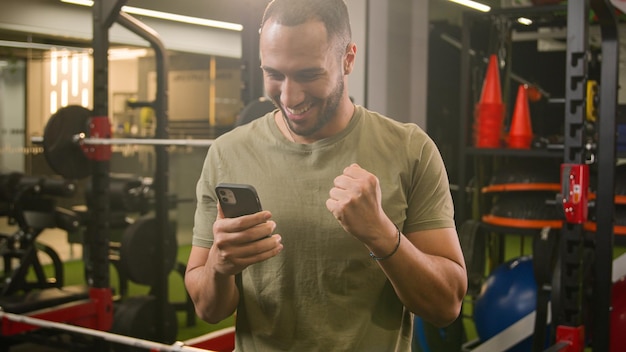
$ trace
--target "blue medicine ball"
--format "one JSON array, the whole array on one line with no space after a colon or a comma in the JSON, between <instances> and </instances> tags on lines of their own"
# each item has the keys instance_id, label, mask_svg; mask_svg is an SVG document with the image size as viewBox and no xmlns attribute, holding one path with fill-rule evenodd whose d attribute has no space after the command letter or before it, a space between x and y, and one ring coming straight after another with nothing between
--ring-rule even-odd
<instances>
[{"instance_id":1,"label":"blue medicine ball","mask_svg":"<svg viewBox=\"0 0 626 352\"><path fill-rule=\"evenodd\" d=\"M497 267L489 276L483 285L474 305L473 317L477 333L481 341L486 341L532 312L536 309L537 289L533 268L532 258L528 256L523 256L507 262ZM532 350L532 336L519 343L508 351L520 352Z\"/></svg>"}]
</instances>

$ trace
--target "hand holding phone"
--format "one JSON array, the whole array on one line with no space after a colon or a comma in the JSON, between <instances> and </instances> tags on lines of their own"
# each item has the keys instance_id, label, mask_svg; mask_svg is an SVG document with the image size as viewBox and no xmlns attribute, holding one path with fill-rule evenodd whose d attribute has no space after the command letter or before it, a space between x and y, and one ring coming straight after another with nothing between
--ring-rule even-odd
<instances>
[{"instance_id":1,"label":"hand holding phone","mask_svg":"<svg viewBox=\"0 0 626 352\"><path fill-rule=\"evenodd\" d=\"M244 184L220 183L215 188L224 216L228 218L232 218L256 213L262 211L261 204L257 193L255 189L252 185Z\"/></svg>"},{"instance_id":2,"label":"hand holding phone","mask_svg":"<svg viewBox=\"0 0 626 352\"><path fill-rule=\"evenodd\" d=\"M215 241L214 246L217 250L228 253L228 260L220 264L221 268L220 272L230 274L237 274L250 265L266 260L279 254L283 248L280 235L272 233L277 226L272 220L266 221L267 217L261 217L257 217L241 223L224 219L217 219L214 228L214 237L224 236L225 241ZM215 188L219 203L225 218L231 218L258 213L262 210L258 195L254 187L246 184L238 184L220 183ZM257 253L259 248L263 249L261 253ZM258 254L250 256L251 251ZM241 226L249 226L242 230Z\"/></svg>"}]
</instances>

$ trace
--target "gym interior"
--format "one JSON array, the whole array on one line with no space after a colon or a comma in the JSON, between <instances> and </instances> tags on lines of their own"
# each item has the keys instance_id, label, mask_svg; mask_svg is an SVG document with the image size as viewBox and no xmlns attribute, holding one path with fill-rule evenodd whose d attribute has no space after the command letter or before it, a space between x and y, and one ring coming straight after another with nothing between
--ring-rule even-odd
<instances>
[{"instance_id":1,"label":"gym interior","mask_svg":"<svg viewBox=\"0 0 626 352\"><path fill-rule=\"evenodd\" d=\"M191 244L196 183L212 139L274 108L265 98L258 54L259 24L266 0L95 0L2 0L0 8L0 252L3 258L0 288L0 351L162 350L233 351L234 316L216 325L198 319L182 282ZM466 263L469 286L460 317L448 327L437 328L415 316L412 351L625 351L626 341L626 93L620 89L623 79L625 6L618 0L480 0L476 9L448 0L346 0L359 59L349 79L351 99L357 104L423 128L437 144L446 165L455 206L455 220Z\"/></svg>"}]
</instances>

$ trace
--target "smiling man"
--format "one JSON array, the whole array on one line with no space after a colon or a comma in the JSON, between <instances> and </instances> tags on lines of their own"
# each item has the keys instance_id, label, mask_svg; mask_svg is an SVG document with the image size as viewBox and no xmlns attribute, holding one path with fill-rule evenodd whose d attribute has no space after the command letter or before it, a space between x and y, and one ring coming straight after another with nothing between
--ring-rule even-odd
<instances>
[{"instance_id":1,"label":"smiling man","mask_svg":"<svg viewBox=\"0 0 626 352\"><path fill-rule=\"evenodd\" d=\"M260 51L266 93L276 106L276 110L218 138L209 150L197 188L198 203L195 218L193 246L188 262L185 282L200 317L213 324L236 313L236 351L410 351L413 313L438 326L448 325L459 315L467 284L464 262L453 220L453 207L446 171L436 146L423 130L413 124L403 124L352 103L348 94L347 77L352 71L358 50L352 40L347 8L343 0L274 0L267 6L261 26ZM251 184L256 188L265 211L236 218L224 218L214 187L221 182Z\"/></svg>"}]
</instances>

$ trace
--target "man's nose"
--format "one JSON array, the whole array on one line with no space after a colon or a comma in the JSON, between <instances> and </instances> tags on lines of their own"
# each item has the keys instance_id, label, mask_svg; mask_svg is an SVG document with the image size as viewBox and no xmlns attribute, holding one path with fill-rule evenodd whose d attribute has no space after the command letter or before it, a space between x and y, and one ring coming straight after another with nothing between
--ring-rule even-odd
<instances>
[{"instance_id":1,"label":"man's nose","mask_svg":"<svg viewBox=\"0 0 626 352\"><path fill-rule=\"evenodd\" d=\"M283 81L281 89L281 101L284 106L291 107L297 106L299 104L304 100L304 93L301 84L300 84L292 79L287 78Z\"/></svg>"}]
</instances>

